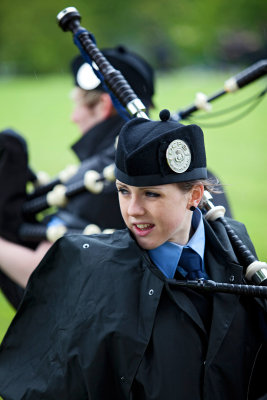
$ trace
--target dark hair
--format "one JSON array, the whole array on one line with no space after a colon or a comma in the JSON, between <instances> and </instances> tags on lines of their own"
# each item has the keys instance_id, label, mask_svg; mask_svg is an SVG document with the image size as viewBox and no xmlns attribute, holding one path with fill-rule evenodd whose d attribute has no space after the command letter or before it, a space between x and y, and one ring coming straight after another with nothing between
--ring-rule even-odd
<instances>
[{"instance_id":1,"label":"dark hair","mask_svg":"<svg viewBox=\"0 0 267 400\"><path fill-rule=\"evenodd\" d=\"M221 185L217 179L215 178L209 178L207 179L194 180L190 181L176 183L180 190L184 192L185 193L189 192L195 185L203 185L205 190L209 191L211 193L215 193L217 194L222 193ZM198 206L199 208L203 208L203 204L202 200L201 200Z\"/></svg>"}]
</instances>

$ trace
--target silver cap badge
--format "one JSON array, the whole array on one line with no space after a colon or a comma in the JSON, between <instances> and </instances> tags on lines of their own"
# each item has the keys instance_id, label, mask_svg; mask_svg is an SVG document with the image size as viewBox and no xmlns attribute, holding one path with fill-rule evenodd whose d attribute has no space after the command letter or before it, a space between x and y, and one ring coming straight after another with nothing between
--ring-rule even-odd
<instances>
[{"instance_id":1,"label":"silver cap badge","mask_svg":"<svg viewBox=\"0 0 267 400\"><path fill-rule=\"evenodd\" d=\"M190 150L188 146L183 140L177 139L170 143L166 151L166 154L167 162L169 166L174 172L178 173L182 173L186 171L189 167L191 162L191 154Z\"/></svg>"}]
</instances>

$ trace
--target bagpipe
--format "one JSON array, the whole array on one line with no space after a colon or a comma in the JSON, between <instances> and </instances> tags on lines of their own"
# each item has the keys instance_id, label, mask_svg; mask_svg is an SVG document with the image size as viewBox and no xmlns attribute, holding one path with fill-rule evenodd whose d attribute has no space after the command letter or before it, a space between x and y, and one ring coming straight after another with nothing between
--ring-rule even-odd
<instances>
[{"instance_id":1,"label":"bagpipe","mask_svg":"<svg viewBox=\"0 0 267 400\"><path fill-rule=\"evenodd\" d=\"M149 118L144 105L131 88L121 73L112 66L97 47L93 35L80 25L81 17L76 8L68 7L60 12L57 17L58 23L62 30L72 32L74 41L86 62L97 66L94 70L112 99L114 106L124 119L135 117ZM96 194L101 193L104 187L115 180L114 171L114 165L109 165L100 173L89 169L84 175L83 179L70 184L65 184L71 176L75 174L75 169L68 168L51 181L38 187L29 194L22 208L23 215L30 218L40 212L52 207L64 207L70 198L86 191ZM263 287L267 284L267 264L258 262L245 245L240 244L221 213L219 217L215 212L216 217L223 223L233 246L246 271L245 275L247 280L255 285L246 285L222 284L211 281L183 282L176 283L200 290L243 294L267 298L267 288ZM191 114L202 109L208 109L211 102L226 94L242 88L267 73L267 60L262 60L226 81L224 89L212 96L198 95L194 104L176 113L172 114L171 118L178 121L188 119ZM91 234L100 232L100 228L92 224L88 225L82 230L72 230L63 225L58 225L49 227L39 224L23 223L19 229L19 236L25 241L40 241L44 239L54 241L66 233L80 233ZM208 198L205 203L206 209L216 209ZM211 214L207 211L206 218ZM264 97L262 91L260 98Z\"/></svg>"},{"instance_id":2,"label":"bagpipe","mask_svg":"<svg viewBox=\"0 0 267 400\"><path fill-rule=\"evenodd\" d=\"M62 30L72 32L74 41L85 61L89 63L105 89L111 96L114 106L122 117L127 120L133 117L139 117L148 118L145 107L119 71L112 66L96 46L94 35L80 25L81 17L76 8L68 7L60 12L57 16L58 23ZM54 179L47 183L39 185L28 196L22 207L22 213L28 218L51 207L65 207L70 199L86 191L95 194L101 194L106 185L114 181L114 165L109 165L100 172L89 170L80 178L70 184L67 180L75 174L76 169L68 167ZM210 96L206 96L202 93L197 94L194 104L172 114L171 118L176 121L186 120L190 121L192 114L201 110L209 110L213 101L228 93L232 93L246 86L267 73L267 60L261 60L226 81L223 89ZM48 227L30 223L23 223L19 230L19 236L25 241L39 241L45 239L54 241L65 233L75 232L60 224ZM93 224L84 227L83 233L100 233L100 228ZM263 98L267 90L267 88L254 98L247 101L245 105L252 102L253 107ZM208 117L217 116L213 113L209 113Z\"/></svg>"},{"instance_id":3,"label":"bagpipe","mask_svg":"<svg viewBox=\"0 0 267 400\"><path fill-rule=\"evenodd\" d=\"M212 198L209 192L205 191L204 196L204 206L206 211L205 218L208 220L218 220L223 224L233 248L237 256L244 268L244 274L247 281L253 284L238 284L218 283L210 280L190 281L175 281L177 285L191 288L203 291L232 293L267 298L267 263L258 261L244 243L240 239L228 223L224 216L225 211L224 207L214 206L211 200ZM73 7L69 7L60 12L57 17L59 25L63 31L71 31L75 41L86 61L95 63L98 68L98 73L102 75L101 79L103 79L107 87L116 97L120 103L128 112L130 116L148 118L145 112L145 108L132 90L120 72L115 70L109 63L97 47L92 34L80 25L81 17L77 9ZM220 95L224 94L242 87L263 75L267 72L267 60L256 64L230 80L226 86L227 87ZM94 191L94 185L103 184L105 179L114 179L113 167L111 165L107 171L103 171L103 175L90 179L90 184L86 186ZM178 113L179 117L176 119L182 119L201 107L195 105ZM219 97L219 94L206 99L207 103ZM65 191L64 196L68 197L67 191Z\"/></svg>"}]
</instances>

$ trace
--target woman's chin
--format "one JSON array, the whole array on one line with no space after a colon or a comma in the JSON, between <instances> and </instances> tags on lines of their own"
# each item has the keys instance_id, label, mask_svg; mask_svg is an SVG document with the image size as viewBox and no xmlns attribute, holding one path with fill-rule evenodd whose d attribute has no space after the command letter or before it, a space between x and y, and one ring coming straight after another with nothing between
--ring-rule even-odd
<instances>
[{"instance_id":1,"label":"woman's chin","mask_svg":"<svg viewBox=\"0 0 267 400\"><path fill-rule=\"evenodd\" d=\"M137 242L139 246L145 250L151 250L161 245L164 242L160 242L156 240L151 239L147 237L142 237L134 235Z\"/></svg>"}]
</instances>

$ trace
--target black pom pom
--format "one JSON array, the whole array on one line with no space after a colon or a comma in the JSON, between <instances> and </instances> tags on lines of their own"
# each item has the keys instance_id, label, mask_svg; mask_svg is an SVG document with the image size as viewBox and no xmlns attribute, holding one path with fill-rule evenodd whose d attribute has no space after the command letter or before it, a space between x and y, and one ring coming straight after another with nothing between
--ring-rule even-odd
<instances>
[{"instance_id":1,"label":"black pom pom","mask_svg":"<svg viewBox=\"0 0 267 400\"><path fill-rule=\"evenodd\" d=\"M170 116L170 111L166 109L164 109L160 111L159 116L161 120L161 121L165 122L169 120Z\"/></svg>"},{"instance_id":2,"label":"black pom pom","mask_svg":"<svg viewBox=\"0 0 267 400\"><path fill-rule=\"evenodd\" d=\"M126 48L122 45L118 45L120 46L116 46L118 47L116 48L119 53L124 54L127 52Z\"/></svg>"}]
</instances>

